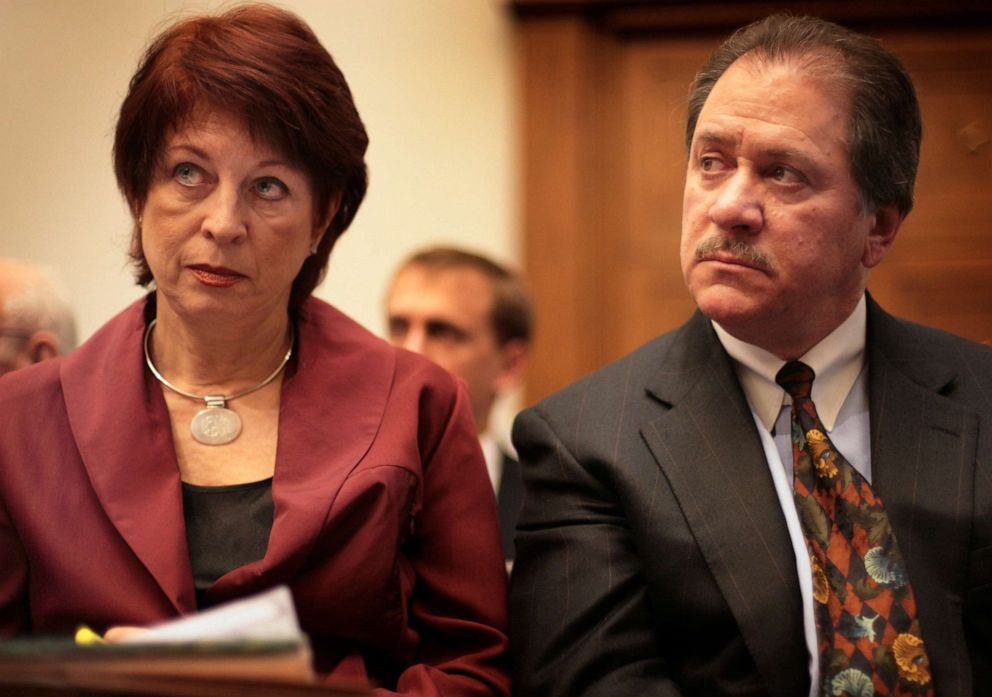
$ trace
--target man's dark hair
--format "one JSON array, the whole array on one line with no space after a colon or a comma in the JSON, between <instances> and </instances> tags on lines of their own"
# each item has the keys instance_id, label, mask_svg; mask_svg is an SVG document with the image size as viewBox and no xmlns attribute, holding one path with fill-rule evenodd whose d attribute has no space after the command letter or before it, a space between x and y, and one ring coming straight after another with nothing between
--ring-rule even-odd
<instances>
[{"instance_id":1,"label":"man's dark hair","mask_svg":"<svg viewBox=\"0 0 992 697\"><path fill-rule=\"evenodd\" d=\"M828 83L832 82L849 95L851 102L848 143L852 172L860 193L862 210L872 212L885 205L895 204L902 215L908 214L913 205L913 191L919 157L922 123L918 101L911 79L901 62L875 40L819 18L775 14L737 30L712 55L696 76L690 91L685 145L690 148L699 115L715 83L734 62L744 56L757 61L777 62L801 58L804 66Z\"/></svg>"},{"instance_id":2,"label":"man's dark hair","mask_svg":"<svg viewBox=\"0 0 992 697\"><path fill-rule=\"evenodd\" d=\"M458 248L438 246L423 250L408 258L399 269L417 266L429 270L438 271L469 267L479 272L491 281L494 293L494 301L492 311L492 323L498 344L501 346L512 340L530 341L533 328L533 312L529 295L521 279L512 271L484 256Z\"/></svg>"}]
</instances>

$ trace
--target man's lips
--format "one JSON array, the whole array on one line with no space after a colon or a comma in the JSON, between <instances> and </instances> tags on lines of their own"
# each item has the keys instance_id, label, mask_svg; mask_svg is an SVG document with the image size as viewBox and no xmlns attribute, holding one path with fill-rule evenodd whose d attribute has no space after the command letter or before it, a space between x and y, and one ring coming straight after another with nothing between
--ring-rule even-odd
<instances>
[{"instance_id":1,"label":"man's lips","mask_svg":"<svg viewBox=\"0 0 992 697\"><path fill-rule=\"evenodd\" d=\"M704 240L697 245L694 255L697 263L714 262L718 264L766 272L772 268L770 257L746 240L733 240L715 236Z\"/></svg>"},{"instance_id":2,"label":"man's lips","mask_svg":"<svg viewBox=\"0 0 992 697\"><path fill-rule=\"evenodd\" d=\"M725 253L711 253L705 255L698 259L699 262L718 262L724 264L737 266L759 270L763 270L763 267L750 261L737 256Z\"/></svg>"},{"instance_id":3,"label":"man's lips","mask_svg":"<svg viewBox=\"0 0 992 697\"><path fill-rule=\"evenodd\" d=\"M228 287L235 284L242 279L244 275L225 267L198 264L187 267L200 282L206 285L216 287Z\"/></svg>"}]
</instances>

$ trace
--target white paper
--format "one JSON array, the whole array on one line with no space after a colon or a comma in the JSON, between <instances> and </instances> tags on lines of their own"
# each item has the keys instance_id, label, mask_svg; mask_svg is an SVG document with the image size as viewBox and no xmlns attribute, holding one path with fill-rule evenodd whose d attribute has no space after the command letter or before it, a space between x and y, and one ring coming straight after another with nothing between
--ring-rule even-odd
<instances>
[{"instance_id":1,"label":"white paper","mask_svg":"<svg viewBox=\"0 0 992 697\"><path fill-rule=\"evenodd\" d=\"M123 639L121 643L138 644L166 644L205 641L233 641L248 640L281 641L298 641L305 638L300 628L290 592L287 586L282 585L262 593L214 607L199 613L151 627L148 631Z\"/></svg>"}]
</instances>

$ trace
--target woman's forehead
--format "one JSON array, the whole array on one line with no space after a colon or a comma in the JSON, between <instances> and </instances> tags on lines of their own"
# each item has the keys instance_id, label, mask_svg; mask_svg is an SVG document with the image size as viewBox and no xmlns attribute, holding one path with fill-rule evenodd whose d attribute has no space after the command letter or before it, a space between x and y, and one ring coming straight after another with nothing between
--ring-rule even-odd
<instances>
[{"instance_id":1,"label":"woman's forehead","mask_svg":"<svg viewBox=\"0 0 992 697\"><path fill-rule=\"evenodd\" d=\"M274 124L255 120L247 116L209 104L196 104L186 115L182 116L165 131L161 146L161 155L171 147L182 144L207 140L224 140L231 144L242 145L260 152L267 152L279 159L298 164L298 159L285 142L287 137L275 128Z\"/></svg>"}]
</instances>

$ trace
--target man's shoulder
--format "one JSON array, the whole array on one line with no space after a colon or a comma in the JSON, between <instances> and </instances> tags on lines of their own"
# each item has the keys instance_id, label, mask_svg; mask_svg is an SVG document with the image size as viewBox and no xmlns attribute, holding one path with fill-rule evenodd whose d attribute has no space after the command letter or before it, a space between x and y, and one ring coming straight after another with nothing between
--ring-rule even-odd
<instances>
[{"instance_id":1,"label":"man's shoulder","mask_svg":"<svg viewBox=\"0 0 992 697\"><path fill-rule=\"evenodd\" d=\"M619 409L629 406L632 400L648 399L647 392L649 386L662 371L680 371L686 369L686 364L699 362L718 343L707 319L698 313L684 324L651 340L625 355L588 374L537 403L533 409L545 414L566 414L582 410L587 416L590 411L597 413L614 413Z\"/></svg>"},{"instance_id":2,"label":"man's shoulder","mask_svg":"<svg viewBox=\"0 0 992 697\"><path fill-rule=\"evenodd\" d=\"M870 309L868 338L870 355L877 354L918 383L940 389L947 394L953 392L961 396L963 391L969 393L975 388L980 395L992 392L992 345L971 340L949 332L886 313L876 306ZM951 391L942 389L945 379L950 377Z\"/></svg>"},{"instance_id":3,"label":"man's shoulder","mask_svg":"<svg viewBox=\"0 0 992 697\"><path fill-rule=\"evenodd\" d=\"M978 342L950 332L890 314L875 305L869 312L869 342L880 343L887 356L896 361L918 361L928 359L938 360L955 364L962 358L984 364L992 364L992 336L984 342Z\"/></svg>"}]
</instances>

